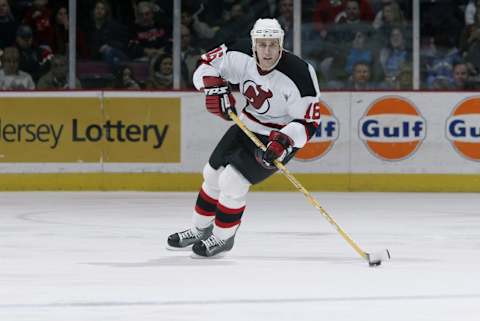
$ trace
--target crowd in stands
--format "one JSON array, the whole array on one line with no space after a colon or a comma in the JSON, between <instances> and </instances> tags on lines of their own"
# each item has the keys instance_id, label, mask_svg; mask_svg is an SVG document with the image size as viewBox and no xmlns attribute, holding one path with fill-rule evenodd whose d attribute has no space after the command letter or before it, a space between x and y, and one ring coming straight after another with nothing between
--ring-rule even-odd
<instances>
[{"instance_id":1,"label":"crowd in stands","mask_svg":"<svg viewBox=\"0 0 480 321\"><path fill-rule=\"evenodd\" d=\"M413 85L412 0L302 0L302 56L316 68L321 88L347 90L411 90ZM95 88L167 90L173 88L172 32L173 0L77 0L77 22L76 41L77 75L76 88ZM69 23L68 0L0 0L0 90L43 89L63 89L68 87L68 45ZM480 88L480 0L420 0L420 64L421 88L435 90L466 90ZM201 54L207 50L240 37L247 37L254 21L260 17L276 17L285 30L284 48L293 51L293 0L182 0L181 17L181 89L193 89L192 76Z\"/></svg>"}]
</instances>

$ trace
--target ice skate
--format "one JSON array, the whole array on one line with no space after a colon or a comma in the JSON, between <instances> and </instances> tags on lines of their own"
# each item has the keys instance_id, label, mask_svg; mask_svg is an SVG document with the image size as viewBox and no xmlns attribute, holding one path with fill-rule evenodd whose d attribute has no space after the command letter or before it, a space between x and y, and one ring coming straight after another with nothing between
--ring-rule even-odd
<instances>
[{"instance_id":1,"label":"ice skate","mask_svg":"<svg viewBox=\"0 0 480 321\"><path fill-rule=\"evenodd\" d=\"M227 252L233 248L235 235L225 240L220 239L213 234L205 240L198 241L192 246L193 253L192 258L204 258L215 257L215 258L224 256L226 251Z\"/></svg>"},{"instance_id":2,"label":"ice skate","mask_svg":"<svg viewBox=\"0 0 480 321\"><path fill-rule=\"evenodd\" d=\"M172 250L187 250L193 244L198 241L204 240L208 238L212 235L213 224L203 229L195 228L191 228L183 231L172 234L168 237L167 244L168 242L167 249Z\"/></svg>"}]
</instances>

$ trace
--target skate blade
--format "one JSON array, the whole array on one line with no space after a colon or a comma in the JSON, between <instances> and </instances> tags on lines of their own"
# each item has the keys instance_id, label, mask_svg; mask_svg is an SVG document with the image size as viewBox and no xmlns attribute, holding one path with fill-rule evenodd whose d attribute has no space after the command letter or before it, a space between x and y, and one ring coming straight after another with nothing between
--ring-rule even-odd
<instances>
[{"instance_id":1,"label":"skate blade","mask_svg":"<svg viewBox=\"0 0 480 321\"><path fill-rule=\"evenodd\" d=\"M196 253L192 253L190 256L192 259L205 260L205 259L212 260L220 259L225 257L227 253L223 252L216 255L208 257L204 256L197 255Z\"/></svg>"},{"instance_id":2,"label":"skate blade","mask_svg":"<svg viewBox=\"0 0 480 321\"><path fill-rule=\"evenodd\" d=\"M167 244L166 249L170 251L180 252L191 251L192 245L191 245L181 248L173 247L168 245Z\"/></svg>"}]
</instances>

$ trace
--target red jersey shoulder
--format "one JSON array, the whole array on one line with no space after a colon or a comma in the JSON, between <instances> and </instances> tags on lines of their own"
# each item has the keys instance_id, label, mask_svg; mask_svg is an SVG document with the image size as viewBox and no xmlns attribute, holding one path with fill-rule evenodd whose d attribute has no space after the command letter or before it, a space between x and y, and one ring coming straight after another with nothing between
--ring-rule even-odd
<instances>
[{"instance_id":1,"label":"red jersey shoulder","mask_svg":"<svg viewBox=\"0 0 480 321\"><path fill-rule=\"evenodd\" d=\"M233 42L228 42L217 47L202 55L202 62L206 63L210 63L216 59L224 57L227 53L232 52L238 52L253 58L253 55L251 45L251 41L248 39L243 39Z\"/></svg>"}]
</instances>

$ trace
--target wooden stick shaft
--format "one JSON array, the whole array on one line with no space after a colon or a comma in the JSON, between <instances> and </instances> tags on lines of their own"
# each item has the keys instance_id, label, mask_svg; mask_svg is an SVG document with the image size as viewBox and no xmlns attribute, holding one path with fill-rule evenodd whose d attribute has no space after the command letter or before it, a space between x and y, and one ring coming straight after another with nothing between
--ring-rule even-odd
<instances>
[{"instance_id":1,"label":"wooden stick shaft","mask_svg":"<svg viewBox=\"0 0 480 321\"><path fill-rule=\"evenodd\" d=\"M312 205L320 211L320 212L329 223L335 227L338 232L351 247L363 258L368 261L368 254L362 250L359 246L343 229L322 207L319 203L303 186L288 170L285 165L275 159L274 164L300 192L304 193L303 194ZM259 148L265 151L266 147L258 138L255 134L248 129L245 125L238 117L235 113L229 111L229 116L255 144Z\"/></svg>"}]
</instances>

